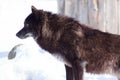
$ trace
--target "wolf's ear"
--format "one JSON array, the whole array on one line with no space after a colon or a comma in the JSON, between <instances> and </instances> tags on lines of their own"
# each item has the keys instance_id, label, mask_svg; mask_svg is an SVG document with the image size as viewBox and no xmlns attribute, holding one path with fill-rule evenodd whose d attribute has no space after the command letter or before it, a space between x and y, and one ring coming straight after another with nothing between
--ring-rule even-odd
<instances>
[{"instance_id":1,"label":"wolf's ear","mask_svg":"<svg viewBox=\"0 0 120 80\"><path fill-rule=\"evenodd\" d=\"M43 14L45 12L43 10L39 10L33 6L31 6L32 13L36 14L34 15Z\"/></svg>"},{"instance_id":2,"label":"wolf's ear","mask_svg":"<svg viewBox=\"0 0 120 80\"><path fill-rule=\"evenodd\" d=\"M36 13L38 10L33 6L31 6L32 13Z\"/></svg>"}]
</instances>

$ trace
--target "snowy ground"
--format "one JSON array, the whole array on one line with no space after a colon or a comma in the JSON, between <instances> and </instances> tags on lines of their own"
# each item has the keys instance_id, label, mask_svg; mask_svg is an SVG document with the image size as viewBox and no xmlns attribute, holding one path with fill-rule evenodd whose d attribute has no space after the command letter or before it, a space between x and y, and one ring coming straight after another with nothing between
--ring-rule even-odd
<instances>
[{"instance_id":1,"label":"snowy ground","mask_svg":"<svg viewBox=\"0 0 120 80\"><path fill-rule=\"evenodd\" d=\"M54 58L49 55L49 53L41 49L39 49L31 38L25 40L21 40L19 39L15 36L16 32L22 28L25 17L31 12L31 5L33 5L39 9L43 9L49 11L51 11L55 13L57 12L57 4L55 0L0 0L0 40L0 80L65 80L65 72L64 65L60 62L58 61ZM117 80L116 78L106 75L95 75L85 74L85 80ZM17 49L17 54L15 58L11 60L8 60L7 55L8 57L8 52L16 45L20 43L24 43L25 45L22 46Z\"/></svg>"},{"instance_id":2,"label":"snowy ground","mask_svg":"<svg viewBox=\"0 0 120 80\"><path fill-rule=\"evenodd\" d=\"M10 60L9 61L7 57L5 57L0 59L0 80L65 80L65 73L64 64L58 61L47 52L41 49L39 49L37 45L35 47L35 43L33 46L31 46L28 44L20 46L16 50L17 54L15 58ZM95 75L85 74L84 79L87 80L118 80L116 79L115 78L108 75Z\"/></svg>"}]
</instances>

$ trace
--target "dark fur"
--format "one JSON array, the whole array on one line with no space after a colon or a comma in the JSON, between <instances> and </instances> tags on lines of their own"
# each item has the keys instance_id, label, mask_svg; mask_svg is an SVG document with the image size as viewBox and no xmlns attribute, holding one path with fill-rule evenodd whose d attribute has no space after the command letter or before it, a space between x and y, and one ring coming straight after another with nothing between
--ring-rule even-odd
<instances>
[{"instance_id":1,"label":"dark fur","mask_svg":"<svg viewBox=\"0 0 120 80\"><path fill-rule=\"evenodd\" d=\"M87 26L81 24L77 21L72 18L67 17L65 16L61 16L57 14L52 14L52 13L41 10L38 10L34 7L32 7L32 13L27 17L25 21L25 25L23 29L17 33L17 36L20 38L25 38L29 36L31 36L35 39L39 46L48 51L52 54L55 55L61 56L64 61L66 65L66 70L67 80L73 80L74 77L75 79L76 80L83 80L83 76L84 70L87 72L91 73L100 74L105 74L103 73L114 75L120 79L120 36L99 31L99 30L92 29L87 27ZM28 35L27 33L32 33L32 35Z\"/></svg>"}]
</instances>

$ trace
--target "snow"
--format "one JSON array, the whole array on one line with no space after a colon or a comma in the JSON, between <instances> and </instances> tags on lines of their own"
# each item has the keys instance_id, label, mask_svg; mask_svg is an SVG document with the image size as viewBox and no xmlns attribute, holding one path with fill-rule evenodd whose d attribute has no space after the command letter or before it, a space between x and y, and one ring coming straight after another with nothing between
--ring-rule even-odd
<instances>
[{"instance_id":1,"label":"snow","mask_svg":"<svg viewBox=\"0 0 120 80\"><path fill-rule=\"evenodd\" d=\"M56 0L0 0L0 27L1 25L0 34L0 80L65 80L65 71L63 63L60 62L51 56L48 52L43 50L38 47L32 38L30 38L23 40L18 39L15 35L23 26L24 20L27 15L30 14L31 10L31 5L34 5L36 8L45 10L57 13L57 4ZM85 73L85 77L84 75L85 80L117 80L115 77L107 75L97 75ZM8 54L11 49L16 45L21 43L25 45L20 46L16 51L16 56L14 59L8 60Z\"/></svg>"},{"instance_id":2,"label":"snow","mask_svg":"<svg viewBox=\"0 0 120 80\"><path fill-rule=\"evenodd\" d=\"M31 47L23 45L16 49L17 56L16 54L16 57L14 59L8 60L7 57L0 59L0 80L64 80L65 74L63 74L64 70L64 68L63 64L59 62L54 58L47 52L43 50L37 50L37 47L36 49L34 45L35 50L34 48L33 50L33 47ZM50 65L52 64L54 63L54 65ZM59 79L56 78L60 77L59 78ZM43 53L44 51L44 55Z\"/></svg>"},{"instance_id":3,"label":"snow","mask_svg":"<svg viewBox=\"0 0 120 80\"><path fill-rule=\"evenodd\" d=\"M16 51L16 57L12 59L8 60L7 56L3 58L0 59L0 80L65 80L65 71L64 64L59 61L47 52L40 48L39 48L33 41L32 46L30 44L26 44L22 45L17 48L16 47L15 53ZM84 80L118 80L114 77L112 77L108 75L97 75L85 73Z\"/></svg>"}]
</instances>

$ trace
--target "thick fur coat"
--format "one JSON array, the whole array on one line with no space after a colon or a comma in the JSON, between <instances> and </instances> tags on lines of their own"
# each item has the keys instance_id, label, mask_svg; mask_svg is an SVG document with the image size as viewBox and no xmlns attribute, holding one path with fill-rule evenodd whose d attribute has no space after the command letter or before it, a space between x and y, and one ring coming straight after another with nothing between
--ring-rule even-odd
<instances>
[{"instance_id":1,"label":"thick fur coat","mask_svg":"<svg viewBox=\"0 0 120 80\"><path fill-rule=\"evenodd\" d=\"M64 61L66 69L66 74L67 80L83 80L83 75L84 71L89 72L87 73L104 74L109 74L114 75L120 80L120 36L104 32L102 32L98 30L89 28L89 27L80 23L72 18L66 17L67 16L62 16L58 14L53 14L53 13L41 10L39 10L32 6L32 12L25 20L24 24L24 28L19 31L16 35L20 38L23 39L27 37L32 36L38 44L41 47L52 54L53 55L61 57L62 60Z\"/></svg>"}]
</instances>

